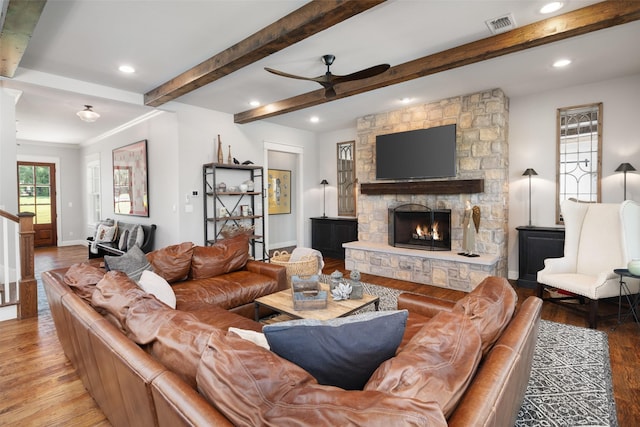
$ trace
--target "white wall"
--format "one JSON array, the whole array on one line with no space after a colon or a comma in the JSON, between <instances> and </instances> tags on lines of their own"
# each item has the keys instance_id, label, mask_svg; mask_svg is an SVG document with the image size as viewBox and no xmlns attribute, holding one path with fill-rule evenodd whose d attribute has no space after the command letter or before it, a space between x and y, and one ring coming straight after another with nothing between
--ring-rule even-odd
<instances>
[{"instance_id":1,"label":"white wall","mask_svg":"<svg viewBox=\"0 0 640 427\"><path fill-rule=\"evenodd\" d=\"M586 85L556 90L510 100L509 159L510 166L509 213L509 255L508 260L509 278L518 278L518 244L516 226L528 225L528 178L521 175L527 167L534 168L539 175L532 178L532 225L537 226L555 226L556 163L556 110L560 108L599 102L603 103L602 203L620 203L623 198L623 173L614 172L620 163L629 162L640 171L640 136L637 128L640 93L640 74ZM627 199L640 200L640 173L627 173Z\"/></svg>"},{"instance_id":2,"label":"white wall","mask_svg":"<svg viewBox=\"0 0 640 427\"><path fill-rule=\"evenodd\" d=\"M114 218L119 221L144 224L156 224L155 244L156 248L180 242L179 226L178 197L179 162L177 119L174 113L164 113L106 138L84 148L76 171L79 181L83 183L82 195L86 194L85 181L86 155L96 152L100 154L101 182L101 205L103 218ZM147 140L148 165L148 191L149 217L114 214L113 193L112 150L145 139ZM85 214L83 225L86 227L87 222ZM86 212L85 206L82 213Z\"/></svg>"},{"instance_id":3,"label":"white wall","mask_svg":"<svg viewBox=\"0 0 640 427\"><path fill-rule=\"evenodd\" d=\"M0 87L0 183L0 208L12 214L17 214L18 205L17 200L17 190L16 139L15 104L15 95L14 91L9 91Z\"/></svg>"},{"instance_id":4,"label":"white wall","mask_svg":"<svg viewBox=\"0 0 640 427\"><path fill-rule=\"evenodd\" d=\"M301 205L301 201L297 199L297 184L299 171L297 165L297 155L293 153L289 153L274 151L269 151L268 156L268 168L272 169L291 170L291 188L289 189L291 197L291 212L287 214L269 215L268 226L269 234L269 249L275 249L297 245L297 235L296 218ZM265 201L265 209L268 209L268 205Z\"/></svg>"},{"instance_id":5,"label":"white wall","mask_svg":"<svg viewBox=\"0 0 640 427\"><path fill-rule=\"evenodd\" d=\"M264 145L266 141L304 148L304 153L314 153L316 137L312 132L303 131L263 122L238 125L233 123L233 115L172 102L168 107L176 111L178 119L178 138L179 142L177 162L178 170L174 176L178 183L178 193L179 234L181 241L191 241L202 245L204 240L203 227L202 165L213 161L217 149L214 145L214 137L220 135L224 149L225 162L230 144L232 155L240 161L251 160L257 165L263 165ZM302 173L304 199L300 201L300 209L306 210L308 185L311 181L309 177L315 169L313 155L305 155ZM190 199L192 213L185 213L186 197L193 190L198 190L199 197ZM310 242L310 231L306 227L303 244ZM277 236L270 239L277 241Z\"/></svg>"}]
</instances>

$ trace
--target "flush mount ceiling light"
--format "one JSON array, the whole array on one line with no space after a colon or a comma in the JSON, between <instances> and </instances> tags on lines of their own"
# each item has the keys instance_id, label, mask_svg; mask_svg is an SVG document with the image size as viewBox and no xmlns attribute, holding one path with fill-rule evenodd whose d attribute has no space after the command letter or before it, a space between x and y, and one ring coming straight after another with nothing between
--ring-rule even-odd
<instances>
[{"instance_id":1,"label":"flush mount ceiling light","mask_svg":"<svg viewBox=\"0 0 640 427\"><path fill-rule=\"evenodd\" d=\"M562 68L568 66L570 63L571 65L571 60L567 59L561 59L554 62L553 65L554 68Z\"/></svg>"},{"instance_id":2,"label":"flush mount ceiling light","mask_svg":"<svg viewBox=\"0 0 640 427\"><path fill-rule=\"evenodd\" d=\"M545 14L547 14L555 12L562 8L565 4L562 2L551 2L546 4L540 9L540 13Z\"/></svg>"},{"instance_id":3,"label":"flush mount ceiling light","mask_svg":"<svg viewBox=\"0 0 640 427\"><path fill-rule=\"evenodd\" d=\"M119 67L119 71L123 73L130 74L135 72L135 68L133 66L127 65L122 65L120 66Z\"/></svg>"},{"instance_id":4,"label":"flush mount ceiling light","mask_svg":"<svg viewBox=\"0 0 640 427\"><path fill-rule=\"evenodd\" d=\"M313 116L309 119L311 123L318 123L319 121L319 117L315 116Z\"/></svg>"},{"instance_id":5,"label":"flush mount ceiling light","mask_svg":"<svg viewBox=\"0 0 640 427\"><path fill-rule=\"evenodd\" d=\"M256 100L251 100L249 103L251 107L256 107L260 106L260 102Z\"/></svg>"},{"instance_id":6,"label":"flush mount ceiling light","mask_svg":"<svg viewBox=\"0 0 640 427\"><path fill-rule=\"evenodd\" d=\"M100 116L101 115L97 113L92 110L92 106L90 105L85 105L85 109L77 112L77 116L82 120L86 122L95 122Z\"/></svg>"}]
</instances>

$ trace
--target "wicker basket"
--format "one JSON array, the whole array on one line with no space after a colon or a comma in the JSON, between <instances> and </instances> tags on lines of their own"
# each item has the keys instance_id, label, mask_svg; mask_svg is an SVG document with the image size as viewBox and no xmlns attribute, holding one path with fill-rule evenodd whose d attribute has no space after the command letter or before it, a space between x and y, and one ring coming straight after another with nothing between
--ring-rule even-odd
<instances>
[{"instance_id":1,"label":"wicker basket","mask_svg":"<svg viewBox=\"0 0 640 427\"><path fill-rule=\"evenodd\" d=\"M298 276L302 278L307 278L317 273L319 268L318 265L318 259L314 256L308 256L302 257L302 260L291 262L289 260L291 256L287 251L275 251L270 260L271 263L284 266L286 270L287 281L290 287L292 286L291 277L294 276Z\"/></svg>"}]
</instances>

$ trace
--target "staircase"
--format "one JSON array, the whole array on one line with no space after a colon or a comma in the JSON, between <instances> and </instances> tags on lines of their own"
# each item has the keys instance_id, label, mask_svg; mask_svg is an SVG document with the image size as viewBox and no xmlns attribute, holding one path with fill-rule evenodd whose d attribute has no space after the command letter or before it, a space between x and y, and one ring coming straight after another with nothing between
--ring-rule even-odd
<instances>
[{"instance_id":1,"label":"staircase","mask_svg":"<svg viewBox=\"0 0 640 427\"><path fill-rule=\"evenodd\" d=\"M22 319L37 316L37 282L34 275L34 233L33 221L34 213L21 213L16 216L0 209L0 321L12 319Z\"/></svg>"}]
</instances>

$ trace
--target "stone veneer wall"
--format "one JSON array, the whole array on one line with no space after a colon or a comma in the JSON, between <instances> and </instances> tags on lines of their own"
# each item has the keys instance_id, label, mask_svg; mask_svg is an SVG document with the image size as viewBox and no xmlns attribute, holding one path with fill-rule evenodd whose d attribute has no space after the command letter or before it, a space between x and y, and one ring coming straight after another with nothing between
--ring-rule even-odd
<instances>
[{"instance_id":1,"label":"stone veneer wall","mask_svg":"<svg viewBox=\"0 0 640 427\"><path fill-rule=\"evenodd\" d=\"M457 177L447 179L484 179L484 192L475 194L439 195L420 194L408 195L358 195L358 227L359 243L386 244L388 226L387 209L405 203L421 203L431 208L452 209L452 252L461 251L462 231L461 226L465 200L469 200L481 209L480 229L476 239L476 252L498 258L495 274L506 277L507 268L508 170L508 136L509 100L500 88L477 93L455 97L389 112L365 116L357 120L356 165L356 174L360 183L375 182L375 140L377 135L457 123ZM367 266L363 269L364 255L358 251L347 250L347 267L388 277L389 271L394 271L393 277L404 280L412 280L417 276L433 281L419 264L418 259L403 260L394 256L384 257L374 256L375 260L366 260ZM433 283L440 286L471 290L479 279L469 278L468 265L457 270L455 263L450 263L448 275L458 279L449 283Z\"/></svg>"}]
</instances>

